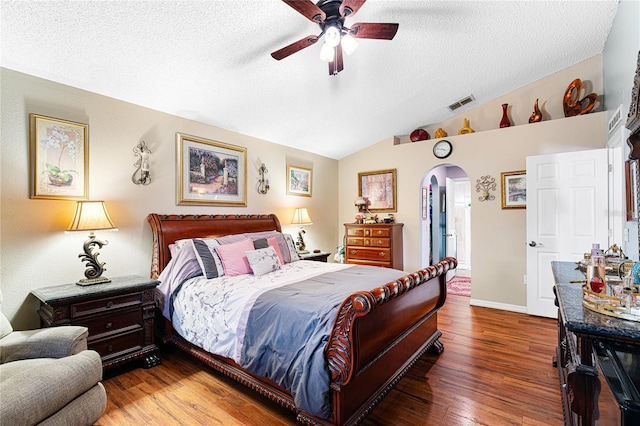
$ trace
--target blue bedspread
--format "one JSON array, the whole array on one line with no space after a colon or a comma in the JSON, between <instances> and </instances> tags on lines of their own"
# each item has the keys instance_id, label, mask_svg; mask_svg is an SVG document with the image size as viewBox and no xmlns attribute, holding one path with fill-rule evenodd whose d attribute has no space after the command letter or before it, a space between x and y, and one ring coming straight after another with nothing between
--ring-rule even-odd
<instances>
[{"instance_id":1,"label":"blue bedspread","mask_svg":"<svg viewBox=\"0 0 640 426\"><path fill-rule=\"evenodd\" d=\"M329 393L330 376L324 352L339 306L347 296L357 291L372 289L406 275L403 271L365 266L354 266L344 270L324 274L307 280L268 291L257 298L249 314L240 363L247 370L270 379L291 392L297 407L310 414L327 419L331 412Z\"/></svg>"}]
</instances>

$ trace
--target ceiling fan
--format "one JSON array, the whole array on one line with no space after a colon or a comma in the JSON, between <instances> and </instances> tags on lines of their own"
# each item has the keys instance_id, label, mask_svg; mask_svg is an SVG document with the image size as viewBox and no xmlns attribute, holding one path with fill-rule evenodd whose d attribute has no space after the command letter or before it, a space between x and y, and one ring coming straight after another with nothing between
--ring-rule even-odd
<instances>
[{"instance_id":1,"label":"ceiling fan","mask_svg":"<svg viewBox=\"0 0 640 426\"><path fill-rule=\"evenodd\" d=\"M356 23L349 27L344 25L345 18L355 15L366 0L320 0L315 4L309 0L282 0L288 5L313 22L317 23L321 30L319 35L310 35L272 53L273 59L280 60L316 43L322 36L326 37L319 56L329 64L329 75L335 75L343 70L343 51L348 54L352 53L357 47L356 38L389 40L393 39L399 27L398 23Z\"/></svg>"}]
</instances>

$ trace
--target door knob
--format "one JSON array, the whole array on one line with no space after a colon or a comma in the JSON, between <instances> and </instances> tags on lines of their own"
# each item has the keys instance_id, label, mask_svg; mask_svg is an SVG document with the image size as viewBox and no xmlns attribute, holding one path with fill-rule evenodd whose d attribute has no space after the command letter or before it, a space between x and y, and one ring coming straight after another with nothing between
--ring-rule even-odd
<instances>
[{"instance_id":1,"label":"door knob","mask_svg":"<svg viewBox=\"0 0 640 426\"><path fill-rule=\"evenodd\" d=\"M537 243L534 241L532 241L527 244L531 247L535 247L537 246L541 247L543 247L545 246L541 243Z\"/></svg>"}]
</instances>

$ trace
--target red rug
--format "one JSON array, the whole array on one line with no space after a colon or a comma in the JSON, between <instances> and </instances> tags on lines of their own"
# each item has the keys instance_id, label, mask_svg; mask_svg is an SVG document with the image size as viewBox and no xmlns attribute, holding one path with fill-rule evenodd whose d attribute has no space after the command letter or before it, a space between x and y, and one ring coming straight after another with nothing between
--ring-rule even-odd
<instances>
[{"instance_id":1,"label":"red rug","mask_svg":"<svg viewBox=\"0 0 640 426\"><path fill-rule=\"evenodd\" d=\"M470 297L471 291L471 281L470 277L455 276L447 282L447 293L449 294Z\"/></svg>"}]
</instances>

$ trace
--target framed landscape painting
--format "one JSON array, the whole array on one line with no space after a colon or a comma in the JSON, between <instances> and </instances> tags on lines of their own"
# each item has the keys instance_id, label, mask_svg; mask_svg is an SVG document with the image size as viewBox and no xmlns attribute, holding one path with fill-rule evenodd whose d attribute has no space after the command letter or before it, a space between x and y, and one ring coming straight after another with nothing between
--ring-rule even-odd
<instances>
[{"instance_id":1,"label":"framed landscape painting","mask_svg":"<svg viewBox=\"0 0 640 426\"><path fill-rule=\"evenodd\" d=\"M287 195L293 195L311 197L312 195L312 169L291 165L287 165Z\"/></svg>"},{"instance_id":2,"label":"framed landscape painting","mask_svg":"<svg viewBox=\"0 0 640 426\"><path fill-rule=\"evenodd\" d=\"M526 171L521 171L505 172L501 173L501 191L502 209L522 209L526 208Z\"/></svg>"},{"instance_id":3,"label":"framed landscape painting","mask_svg":"<svg viewBox=\"0 0 640 426\"><path fill-rule=\"evenodd\" d=\"M223 143L194 136L177 133L176 139L177 177L177 205L185 205L246 206L246 148Z\"/></svg>"},{"instance_id":4,"label":"framed landscape painting","mask_svg":"<svg viewBox=\"0 0 640 426\"><path fill-rule=\"evenodd\" d=\"M88 200L88 125L39 115L33 113L29 115L30 121L30 174L31 184L30 199Z\"/></svg>"},{"instance_id":5,"label":"framed landscape painting","mask_svg":"<svg viewBox=\"0 0 640 426\"><path fill-rule=\"evenodd\" d=\"M368 210L372 212L396 212L396 169L383 170L367 172L362 172L358 173L358 195L368 200L369 204Z\"/></svg>"}]
</instances>

